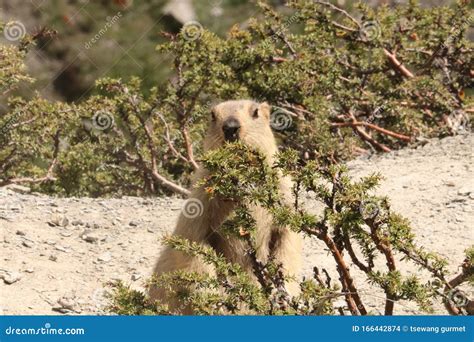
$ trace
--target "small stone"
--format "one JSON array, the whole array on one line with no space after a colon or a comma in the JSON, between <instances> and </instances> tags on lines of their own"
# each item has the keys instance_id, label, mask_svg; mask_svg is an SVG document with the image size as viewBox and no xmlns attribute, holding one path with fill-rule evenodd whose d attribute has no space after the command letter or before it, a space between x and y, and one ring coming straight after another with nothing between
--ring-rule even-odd
<instances>
[{"instance_id":1,"label":"small stone","mask_svg":"<svg viewBox=\"0 0 474 342\"><path fill-rule=\"evenodd\" d=\"M129 222L129 226L136 227L140 224L136 221L133 220Z\"/></svg>"},{"instance_id":2,"label":"small stone","mask_svg":"<svg viewBox=\"0 0 474 342\"><path fill-rule=\"evenodd\" d=\"M66 253L70 252L64 247L59 245L55 245L55 249L62 252Z\"/></svg>"},{"instance_id":3,"label":"small stone","mask_svg":"<svg viewBox=\"0 0 474 342\"><path fill-rule=\"evenodd\" d=\"M73 226L84 225L84 222L81 220L73 220L71 223Z\"/></svg>"},{"instance_id":4,"label":"small stone","mask_svg":"<svg viewBox=\"0 0 474 342\"><path fill-rule=\"evenodd\" d=\"M74 298L65 297L61 297L63 298L58 299L57 303L59 304L59 307L52 308L54 309L52 310L58 311L62 313L67 313L74 310L75 305Z\"/></svg>"},{"instance_id":5,"label":"small stone","mask_svg":"<svg viewBox=\"0 0 474 342\"><path fill-rule=\"evenodd\" d=\"M9 285L14 283L20 280L21 278L21 273L17 272L8 272L7 274L3 275L4 284L5 283Z\"/></svg>"},{"instance_id":6,"label":"small stone","mask_svg":"<svg viewBox=\"0 0 474 342\"><path fill-rule=\"evenodd\" d=\"M55 255L50 255L49 258L49 260L56 262L57 260L57 256Z\"/></svg>"},{"instance_id":7,"label":"small stone","mask_svg":"<svg viewBox=\"0 0 474 342\"><path fill-rule=\"evenodd\" d=\"M65 216L54 216L48 223L49 225L54 227L57 226L65 227L68 226L69 223L69 219Z\"/></svg>"},{"instance_id":8,"label":"small stone","mask_svg":"<svg viewBox=\"0 0 474 342\"><path fill-rule=\"evenodd\" d=\"M97 258L98 261L107 262L111 261L112 259L112 254L111 256L110 252L105 252L107 253L104 253Z\"/></svg>"},{"instance_id":9,"label":"small stone","mask_svg":"<svg viewBox=\"0 0 474 342\"><path fill-rule=\"evenodd\" d=\"M133 275L132 273L131 280L134 281L139 280L141 277L141 275L139 274L134 273Z\"/></svg>"},{"instance_id":10,"label":"small stone","mask_svg":"<svg viewBox=\"0 0 474 342\"><path fill-rule=\"evenodd\" d=\"M91 243L97 243L99 239L99 237L94 234L90 232L86 232L82 234L81 237L84 241Z\"/></svg>"},{"instance_id":11,"label":"small stone","mask_svg":"<svg viewBox=\"0 0 474 342\"><path fill-rule=\"evenodd\" d=\"M16 233L16 235L24 236L27 234L25 232L21 230L17 230Z\"/></svg>"},{"instance_id":12,"label":"small stone","mask_svg":"<svg viewBox=\"0 0 474 342\"><path fill-rule=\"evenodd\" d=\"M24 240L22 243L22 245L28 248L32 248L34 245L34 243L33 242L28 240Z\"/></svg>"},{"instance_id":13,"label":"small stone","mask_svg":"<svg viewBox=\"0 0 474 342\"><path fill-rule=\"evenodd\" d=\"M472 187L471 187L466 186L459 189L458 190L457 194L463 196L467 196L474 192Z\"/></svg>"},{"instance_id":14,"label":"small stone","mask_svg":"<svg viewBox=\"0 0 474 342\"><path fill-rule=\"evenodd\" d=\"M28 268L24 270L26 273L34 273L34 269L32 268Z\"/></svg>"}]
</instances>

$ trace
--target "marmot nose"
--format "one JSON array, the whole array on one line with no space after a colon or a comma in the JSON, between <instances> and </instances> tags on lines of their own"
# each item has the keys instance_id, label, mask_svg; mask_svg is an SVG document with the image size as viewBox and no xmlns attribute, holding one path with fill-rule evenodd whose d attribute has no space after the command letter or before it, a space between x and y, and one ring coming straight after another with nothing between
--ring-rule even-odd
<instances>
[{"instance_id":1,"label":"marmot nose","mask_svg":"<svg viewBox=\"0 0 474 342\"><path fill-rule=\"evenodd\" d=\"M239 122L239 121L234 118L229 118L229 119L225 121L222 128L224 133L225 140L229 141L233 141L237 140L239 131L241 126Z\"/></svg>"}]
</instances>

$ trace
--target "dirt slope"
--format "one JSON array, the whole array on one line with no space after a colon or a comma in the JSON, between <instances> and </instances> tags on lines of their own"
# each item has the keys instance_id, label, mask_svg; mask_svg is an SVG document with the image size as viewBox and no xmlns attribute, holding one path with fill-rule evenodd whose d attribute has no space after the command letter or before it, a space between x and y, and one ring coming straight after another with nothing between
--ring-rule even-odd
<instances>
[{"instance_id":1,"label":"dirt slope","mask_svg":"<svg viewBox=\"0 0 474 342\"><path fill-rule=\"evenodd\" d=\"M56 314L60 312L74 314L103 314L104 297L104 283L113 279L121 279L139 288L148 276L161 247L158 240L161 235L172 230L183 201L177 198L146 199L130 197L118 199L99 199L79 198L59 199L37 194L24 194L0 187L0 279L0 313L9 314ZM474 191L472 153L474 138L472 134L430 141L426 146L415 149L408 149L368 159L360 159L349 163L353 175L362 176L378 170L385 178L379 192L390 196L394 209L410 219L417 234L419 243L447 258L452 263L451 272L456 272L456 266L462 261L464 249L474 242L473 218ZM319 242L305 239L305 274L309 276L313 265L327 268L336 282L337 278L331 257ZM372 291L362 274L355 274L356 282L371 310L376 313L375 307L383 307L382 293ZM396 306L396 314L418 313L416 307L402 303ZM408 267L406 263L399 262L401 268L409 272L419 273L418 269ZM437 307L437 313L444 314L443 307ZM308 199L308 206L316 205Z\"/></svg>"}]
</instances>

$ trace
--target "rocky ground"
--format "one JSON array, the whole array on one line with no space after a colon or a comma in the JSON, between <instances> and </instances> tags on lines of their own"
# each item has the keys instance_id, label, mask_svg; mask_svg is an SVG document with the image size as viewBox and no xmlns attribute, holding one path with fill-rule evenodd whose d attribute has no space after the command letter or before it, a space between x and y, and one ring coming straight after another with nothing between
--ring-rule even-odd
<instances>
[{"instance_id":1,"label":"rocky ground","mask_svg":"<svg viewBox=\"0 0 474 342\"><path fill-rule=\"evenodd\" d=\"M146 198L125 197L118 199L55 198L29 192L21 187L13 188L0 188L0 242L1 248L0 283L0 309L3 314L104 314L104 283L118 278L135 287L140 287L149 274L161 248L158 237L171 231L183 203L180 198ZM429 141L424 147L403 150L375 157L355 160L349 164L352 174L358 177L377 171L385 177L379 192L390 197L395 210L411 220L419 244L442 255L450 261L453 275L463 258L463 250L474 243L473 216L474 192L472 153L474 134ZM309 276L314 265L326 268L334 280L338 280L332 259L319 241L305 239L305 260L304 273ZM355 273L355 280L373 313L383 306L383 293L371 289L362 274ZM414 305L401 302L396 307L396 314L415 314L420 313ZM400 268L406 272L426 276L416 268L400 260ZM435 313L445 314L443 307L438 305ZM317 205L308 200L308 207ZM466 288L471 296L474 289Z\"/></svg>"}]
</instances>

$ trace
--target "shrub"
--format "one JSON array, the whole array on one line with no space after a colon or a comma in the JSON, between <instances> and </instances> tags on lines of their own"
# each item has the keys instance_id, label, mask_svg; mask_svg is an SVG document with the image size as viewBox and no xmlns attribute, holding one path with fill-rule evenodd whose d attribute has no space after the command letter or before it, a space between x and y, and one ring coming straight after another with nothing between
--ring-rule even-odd
<instances>
[{"instance_id":1,"label":"shrub","mask_svg":"<svg viewBox=\"0 0 474 342\"><path fill-rule=\"evenodd\" d=\"M196 168L201 149L195 142L201 140L210 105L219 99L253 98L273 104L272 123L283 145L295 149L304 159L324 161L327 165L370 151L386 151L422 141L426 137L453 134L468 127L468 114L472 112L472 99L467 92L472 80L473 45L466 37L466 31L472 23L468 5L462 1L452 7L422 8L413 1L404 7L371 9L359 4L360 20L332 4L320 1L291 1L286 13L278 13L262 2L260 18L250 20L247 28L232 27L225 40L197 26L185 26L178 35L166 35L169 42L158 47L158 51L172 59L176 77L163 86L142 92L139 80L104 79L97 83L97 94L78 104L49 103L37 97L30 100L12 99L9 110L1 115L2 139L9 141L0 147L1 184L28 182L38 190L68 195L108 195L113 189L122 194L155 194L175 192L185 194L189 174ZM7 52L2 64L1 85L9 89L25 77L20 60L32 43L46 33L40 31L17 46L2 47ZM27 150L31 145L38 146L34 151Z\"/></svg>"},{"instance_id":2,"label":"shrub","mask_svg":"<svg viewBox=\"0 0 474 342\"><path fill-rule=\"evenodd\" d=\"M273 167L267 166L262 155L241 144L228 145L207 155L202 162L212 175L202 182L211 195L235 201L238 207L218 232L223 235L230 234L247 242L246 254L250 256L258 284L254 283L240 267L230 263L211 248L176 236L166 237L164 243L190 255L200 257L205 263L215 266L216 276L180 271L171 272L150 281L175 293L198 314L246 313L272 315L279 314L331 314L336 313L358 315L377 314L367 308L364 301L370 294L360 292L352 275L357 268L364 273L368 282L385 293L383 314L392 315L396 304L403 300L416 302L421 312L431 312L433 301L442 300L450 314L473 314L473 303L459 287L464 283L474 281L473 249L468 249L460 274L449 279L446 260L416 245L408 220L391 211L388 198L371 195L381 176L373 175L355 182L348 177L344 167L332 165L328 167L314 161L306 162L299 158L297 151L289 150L281 154ZM333 284L330 278L324 279L320 265L314 266L314 277L300 282L301 296L290 298L284 288L285 279L281 267L273 259L265 264L256 258L255 227L247 208L249 203L260 205L273 214L275 222L307 236L323 241L336 263L340 284ZM145 314L143 307L151 308L146 296L137 291L131 291L122 284L115 284L111 296L111 311L122 314ZM291 176L294 182L295 203L290 207L281 203L278 191L278 171ZM401 272L397 255L429 272L431 276L428 280ZM324 206L321 215L304 209L301 204L303 194L308 194ZM158 302L154 313L174 313ZM138 296L143 300L132 308L126 298ZM338 297L344 297L346 305L337 307L334 302ZM385 259L385 265L375 261Z\"/></svg>"}]
</instances>

